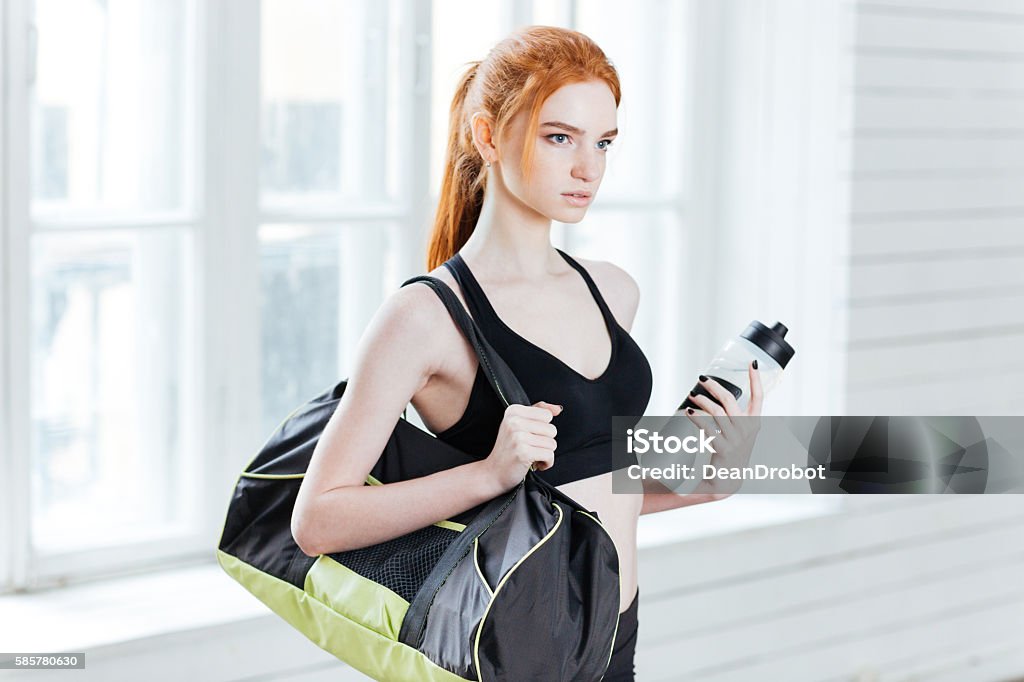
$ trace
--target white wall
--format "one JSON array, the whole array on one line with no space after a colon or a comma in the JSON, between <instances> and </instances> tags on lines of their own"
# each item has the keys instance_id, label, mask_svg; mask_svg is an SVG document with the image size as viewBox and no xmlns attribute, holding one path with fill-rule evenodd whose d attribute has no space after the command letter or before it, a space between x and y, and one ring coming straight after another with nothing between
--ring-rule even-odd
<instances>
[{"instance_id":1,"label":"white wall","mask_svg":"<svg viewBox=\"0 0 1024 682\"><path fill-rule=\"evenodd\" d=\"M960 682L1009 679L1011 674L1024 675L1024 590L1019 579L1024 572L1024 499L1017 495L996 496L888 496L834 516L663 547L641 555L637 679L646 682L692 680L703 682L746 682L750 680L903 680Z\"/></svg>"},{"instance_id":2,"label":"white wall","mask_svg":"<svg viewBox=\"0 0 1024 682\"><path fill-rule=\"evenodd\" d=\"M885 0L859 3L851 7L855 20L855 79L847 91L854 105L851 193L850 312L848 414L1024 414L1024 176L1024 2L1009 0Z\"/></svg>"}]
</instances>

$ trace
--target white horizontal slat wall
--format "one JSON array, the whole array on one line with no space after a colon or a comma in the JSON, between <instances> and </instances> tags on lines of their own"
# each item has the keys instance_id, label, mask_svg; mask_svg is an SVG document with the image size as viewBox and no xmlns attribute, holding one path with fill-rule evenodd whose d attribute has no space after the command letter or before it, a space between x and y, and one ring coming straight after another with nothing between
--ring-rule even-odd
<instances>
[{"instance_id":1,"label":"white horizontal slat wall","mask_svg":"<svg viewBox=\"0 0 1024 682\"><path fill-rule=\"evenodd\" d=\"M848 90L853 110L850 204L851 216L847 414L1024 414L1024 3L1017 0L867 0L849 5L855 21L854 80Z\"/></svg>"},{"instance_id":2,"label":"white horizontal slat wall","mask_svg":"<svg viewBox=\"0 0 1024 682\"><path fill-rule=\"evenodd\" d=\"M902 496L808 521L653 548L641 553L637 679L644 681L747 682L751 680L821 681L914 680L1024 680L1024 510L1024 497L1017 495L987 496Z\"/></svg>"},{"instance_id":3,"label":"white horizontal slat wall","mask_svg":"<svg viewBox=\"0 0 1024 682\"><path fill-rule=\"evenodd\" d=\"M851 141L850 210L848 332L843 343L848 353L845 414L1024 414L1024 0L882 0L843 4L856 29L849 44L836 45L854 61L853 77L840 85L852 114L850 125L835 132ZM1024 680L1024 496L879 496L848 499L843 512L815 519L646 549L640 555L640 630L637 657L637 680L720 682L763 680L967 682Z\"/></svg>"}]
</instances>

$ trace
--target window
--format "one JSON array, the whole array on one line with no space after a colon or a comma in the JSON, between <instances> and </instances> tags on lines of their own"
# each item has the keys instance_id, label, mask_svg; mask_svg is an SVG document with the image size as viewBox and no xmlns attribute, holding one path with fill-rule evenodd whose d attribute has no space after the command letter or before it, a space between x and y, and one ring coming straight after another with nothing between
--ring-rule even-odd
<instances>
[{"instance_id":1,"label":"window","mask_svg":"<svg viewBox=\"0 0 1024 682\"><path fill-rule=\"evenodd\" d=\"M192 183L195 6L188 0L110 0L106 1L37 0L9 4L7 37L34 35L34 43L21 43L30 59L7 63L11 95L5 116L6 167L13 170L4 191L8 198L5 243L11 245L11 314L4 328L22 335L4 346L11 372L5 406L6 442L16 445L3 494L3 517L10 520L3 562L24 585L64 579L72 569L85 573L123 566L125 547L148 545L148 560L178 552L196 538L202 520L192 499L197 470L195 402L194 269L192 246L198 225Z\"/></svg>"},{"instance_id":2,"label":"window","mask_svg":"<svg viewBox=\"0 0 1024 682\"><path fill-rule=\"evenodd\" d=\"M673 260L680 252L696 260L688 181L690 131L690 52L660 36L688 34L692 19L687 3L650 1L625 12L609 0L470 2L267 0L252 4L172 0L11 0L4 5L5 75L10 94L3 115L4 198L5 306L0 422L9 451L0 485L0 588L38 586L183 560L211 561L231 490L241 469L288 412L348 375L359 338L379 304L406 278L420 272L442 166L448 107L460 72L515 27L537 22L577 27L599 42L618 69L624 85L617 138L598 203L582 224L555 225L554 242L585 258L612 259L635 276L645 294L632 332L657 368L650 413L671 412L688 378L691 328L679 315L660 320L659 311L678 304L687 267Z\"/></svg>"},{"instance_id":3,"label":"window","mask_svg":"<svg viewBox=\"0 0 1024 682\"><path fill-rule=\"evenodd\" d=\"M400 191L402 165L409 160L401 126L409 126L408 92L399 91L402 80L398 49L403 29L401 3L360 2L326 3L315 0L262 0L259 63L261 130L259 244L260 434L266 437L291 410L347 375L357 343L370 318L398 277L396 253L415 250L415 245L400 243L410 221L409 193Z\"/></svg>"},{"instance_id":4,"label":"window","mask_svg":"<svg viewBox=\"0 0 1024 682\"><path fill-rule=\"evenodd\" d=\"M184 497L187 485L189 337L188 287L180 285L189 281L188 235L184 228L45 232L32 237L31 280L31 416L32 539L36 551L47 555L135 538L163 535L195 523Z\"/></svg>"},{"instance_id":5,"label":"window","mask_svg":"<svg viewBox=\"0 0 1024 682\"><path fill-rule=\"evenodd\" d=\"M185 0L111 0L107 3L82 0L36 0L34 22L37 31L36 76L30 97L33 181L31 206L34 219L62 220L72 216L138 216L186 208L187 95L190 41L186 22L192 14Z\"/></svg>"},{"instance_id":6,"label":"window","mask_svg":"<svg viewBox=\"0 0 1024 682\"><path fill-rule=\"evenodd\" d=\"M398 189L398 94L397 82L400 3L361 1L328 4L319 0L261 0L260 35L261 203L264 207L314 206L341 214L356 205L395 200Z\"/></svg>"}]
</instances>

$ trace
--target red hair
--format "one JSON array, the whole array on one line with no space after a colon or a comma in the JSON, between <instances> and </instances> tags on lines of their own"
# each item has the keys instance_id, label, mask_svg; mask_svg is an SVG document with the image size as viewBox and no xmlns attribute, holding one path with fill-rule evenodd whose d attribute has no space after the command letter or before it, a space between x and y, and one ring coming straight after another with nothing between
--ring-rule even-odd
<instances>
[{"instance_id":1,"label":"red hair","mask_svg":"<svg viewBox=\"0 0 1024 682\"><path fill-rule=\"evenodd\" d=\"M570 29L548 26L529 26L513 33L495 46L484 60L472 62L460 79L450 109L448 142L439 201L427 250L427 271L433 270L457 252L468 240L480 215L487 175L482 172L484 162L473 142L470 116L477 111L486 112L494 122L493 139L499 140L512 119L522 111L529 111L529 117L522 156L522 173L528 180L541 107L548 97L564 85L595 80L607 82L618 107L621 94L617 70L594 41L582 33Z\"/></svg>"}]
</instances>

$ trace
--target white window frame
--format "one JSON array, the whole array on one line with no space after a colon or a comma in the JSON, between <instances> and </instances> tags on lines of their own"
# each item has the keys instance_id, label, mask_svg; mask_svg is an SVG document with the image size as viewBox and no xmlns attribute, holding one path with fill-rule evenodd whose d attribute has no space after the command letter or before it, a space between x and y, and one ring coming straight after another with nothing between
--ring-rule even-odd
<instances>
[{"instance_id":1,"label":"white window frame","mask_svg":"<svg viewBox=\"0 0 1024 682\"><path fill-rule=\"evenodd\" d=\"M28 401L14 399L24 395L23 388L28 384L27 339L14 334L13 330L28 329L28 265L26 257L28 240L27 230L29 177L19 164L28 158L28 137L16 133L27 128L27 108L14 105L26 99L29 56L28 1L5 2L1 8L3 27L3 142L3 229L2 270L4 275L0 280L4 306L0 322L3 328L2 379L0 383L0 406L2 413L3 456L0 460L0 488L5 507L0 517L0 546L4 547L1 589L24 584L28 570L29 499L25 482L28 478Z\"/></svg>"}]
</instances>

